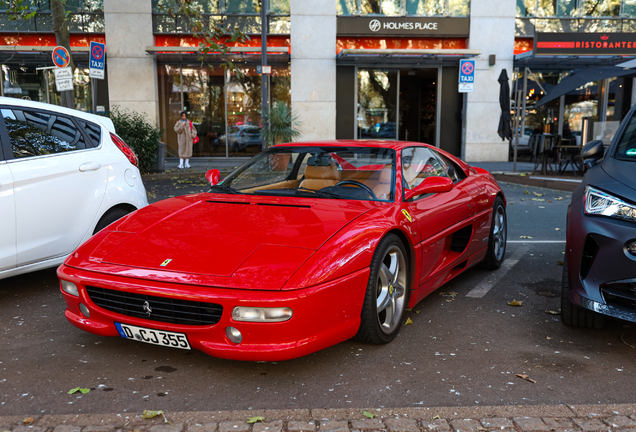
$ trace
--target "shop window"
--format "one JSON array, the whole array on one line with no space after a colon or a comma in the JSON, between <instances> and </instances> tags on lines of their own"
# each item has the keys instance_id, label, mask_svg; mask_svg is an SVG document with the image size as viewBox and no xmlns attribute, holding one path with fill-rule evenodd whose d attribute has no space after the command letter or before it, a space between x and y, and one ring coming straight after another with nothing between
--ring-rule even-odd
<instances>
[{"instance_id":1,"label":"shop window","mask_svg":"<svg viewBox=\"0 0 636 432\"><path fill-rule=\"evenodd\" d=\"M360 14L363 15L377 14L386 15L402 15L401 6L401 0L361 0L360 5Z\"/></svg>"},{"instance_id":2,"label":"shop window","mask_svg":"<svg viewBox=\"0 0 636 432\"><path fill-rule=\"evenodd\" d=\"M634 18L636 17L636 0L624 0L623 13L624 16Z\"/></svg>"},{"instance_id":3,"label":"shop window","mask_svg":"<svg viewBox=\"0 0 636 432\"><path fill-rule=\"evenodd\" d=\"M397 100L397 70L366 69L358 69L358 98L357 121L357 138L369 138L396 139L397 135L396 124Z\"/></svg>"},{"instance_id":4,"label":"shop window","mask_svg":"<svg viewBox=\"0 0 636 432\"><path fill-rule=\"evenodd\" d=\"M337 15L347 16L352 15L357 15L357 0L337 0Z\"/></svg>"},{"instance_id":5,"label":"shop window","mask_svg":"<svg viewBox=\"0 0 636 432\"><path fill-rule=\"evenodd\" d=\"M13 109L1 109L2 114L12 146L14 158L22 158L67 152L86 148L83 136L71 120L65 117L40 111Z\"/></svg>"}]
</instances>

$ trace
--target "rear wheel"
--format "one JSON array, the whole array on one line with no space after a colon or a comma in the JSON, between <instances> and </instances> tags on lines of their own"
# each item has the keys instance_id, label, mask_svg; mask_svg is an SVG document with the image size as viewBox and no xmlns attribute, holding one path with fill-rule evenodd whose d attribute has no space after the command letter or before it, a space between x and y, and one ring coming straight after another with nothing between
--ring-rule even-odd
<instances>
[{"instance_id":1,"label":"rear wheel","mask_svg":"<svg viewBox=\"0 0 636 432\"><path fill-rule=\"evenodd\" d=\"M371 270L361 316L361 323L356 338L363 342L375 344L385 344L392 341L397 335L402 324L405 310L408 303L410 292L410 284L409 267L406 257L406 251L402 242L396 235L388 234L379 244L374 254L370 268Z\"/></svg>"},{"instance_id":2,"label":"rear wheel","mask_svg":"<svg viewBox=\"0 0 636 432\"><path fill-rule=\"evenodd\" d=\"M567 257L565 257L564 260L561 289L561 321L568 326L593 328L596 329L602 329L604 325L604 317L601 315L591 311L577 307L569 298L570 289L570 285L568 272Z\"/></svg>"},{"instance_id":3,"label":"rear wheel","mask_svg":"<svg viewBox=\"0 0 636 432\"><path fill-rule=\"evenodd\" d=\"M497 196L494 203L493 210L493 214L490 233L488 241L488 248L485 259L483 263L484 268L493 270L499 268L504 260L507 241L507 218L506 211L503 199L501 197Z\"/></svg>"},{"instance_id":4,"label":"rear wheel","mask_svg":"<svg viewBox=\"0 0 636 432\"><path fill-rule=\"evenodd\" d=\"M95 234L114 222L130 213L130 211L120 208L115 208L110 210L105 214L102 217L97 224L93 234Z\"/></svg>"}]
</instances>

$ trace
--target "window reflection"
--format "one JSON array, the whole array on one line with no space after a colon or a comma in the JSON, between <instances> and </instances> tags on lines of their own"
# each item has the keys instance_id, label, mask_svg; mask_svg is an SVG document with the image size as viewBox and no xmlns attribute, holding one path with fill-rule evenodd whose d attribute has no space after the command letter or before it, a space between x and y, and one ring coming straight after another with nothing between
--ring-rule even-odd
<instances>
[{"instance_id":1,"label":"window reflection","mask_svg":"<svg viewBox=\"0 0 636 432\"><path fill-rule=\"evenodd\" d=\"M358 138L397 139L396 122L397 92L397 71L373 69L359 69L358 74Z\"/></svg>"},{"instance_id":2,"label":"window reflection","mask_svg":"<svg viewBox=\"0 0 636 432\"><path fill-rule=\"evenodd\" d=\"M373 15L400 16L405 15L428 16L469 16L470 8L470 0L405 0L404 2L401 0L360 0L358 9L356 0L337 0L337 15Z\"/></svg>"}]
</instances>

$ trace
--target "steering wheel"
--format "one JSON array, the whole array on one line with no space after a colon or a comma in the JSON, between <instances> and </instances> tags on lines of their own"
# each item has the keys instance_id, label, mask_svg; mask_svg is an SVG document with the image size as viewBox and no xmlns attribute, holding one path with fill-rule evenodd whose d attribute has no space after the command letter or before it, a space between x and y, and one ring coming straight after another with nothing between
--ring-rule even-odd
<instances>
[{"instance_id":1,"label":"steering wheel","mask_svg":"<svg viewBox=\"0 0 636 432\"><path fill-rule=\"evenodd\" d=\"M377 200L378 198L377 197L370 187L360 182L352 180L345 180L337 183L335 186L351 185L354 186L359 187L365 190L370 194L372 198Z\"/></svg>"}]
</instances>

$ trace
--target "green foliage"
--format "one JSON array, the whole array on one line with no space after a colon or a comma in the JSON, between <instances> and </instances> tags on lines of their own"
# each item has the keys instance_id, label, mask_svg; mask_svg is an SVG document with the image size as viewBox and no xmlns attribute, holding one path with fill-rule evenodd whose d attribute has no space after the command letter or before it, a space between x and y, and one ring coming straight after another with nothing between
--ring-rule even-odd
<instances>
[{"instance_id":1,"label":"green foliage","mask_svg":"<svg viewBox=\"0 0 636 432\"><path fill-rule=\"evenodd\" d=\"M298 117L286 103L278 101L274 103L267 113L266 119L263 123L262 137L267 146L270 143L278 144L286 142L290 142L297 138L301 135L300 128L301 124L298 120Z\"/></svg>"},{"instance_id":2,"label":"green foliage","mask_svg":"<svg viewBox=\"0 0 636 432\"><path fill-rule=\"evenodd\" d=\"M163 131L158 128L141 113L124 109L118 107L114 107L109 114L110 119L112 120L117 133L132 149L139 160L140 170L143 172L148 172L156 166L157 150Z\"/></svg>"}]
</instances>

